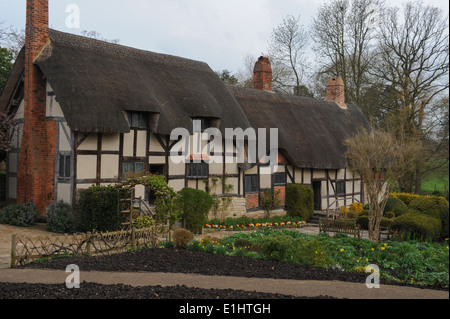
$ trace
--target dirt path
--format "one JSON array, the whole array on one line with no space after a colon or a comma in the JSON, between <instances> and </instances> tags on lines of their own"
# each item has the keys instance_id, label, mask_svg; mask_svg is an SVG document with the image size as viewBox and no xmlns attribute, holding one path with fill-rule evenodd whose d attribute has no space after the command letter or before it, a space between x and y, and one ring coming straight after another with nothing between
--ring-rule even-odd
<instances>
[{"instance_id":1,"label":"dirt path","mask_svg":"<svg viewBox=\"0 0 450 319\"><path fill-rule=\"evenodd\" d=\"M11 253L12 235L16 234L24 236L40 236L52 234L46 231L44 224L38 224L28 228L22 227L18 227L2 224L0 224L0 269L10 268L11 258Z\"/></svg>"},{"instance_id":2,"label":"dirt path","mask_svg":"<svg viewBox=\"0 0 450 319\"><path fill-rule=\"evenodd\" d=\"M228 289L274 293L303 297L331 296L338 298L361 299L449 299L449 291L443 291L408 287L389 285L382 285L378 288L368 289L364 283L357 283L334 281L300 280L272 279L248 278L225 276L208 276L197 274L151 273L95 272L84 272L80 271L80 282L89 282L109 285L122 284L133 286L171 286L182 285L206 289ZM68 275L65 271L53 270L19 269L0 269L0 282L17 282L55 284L64 283Z\"/></svg>"}]
</instances>

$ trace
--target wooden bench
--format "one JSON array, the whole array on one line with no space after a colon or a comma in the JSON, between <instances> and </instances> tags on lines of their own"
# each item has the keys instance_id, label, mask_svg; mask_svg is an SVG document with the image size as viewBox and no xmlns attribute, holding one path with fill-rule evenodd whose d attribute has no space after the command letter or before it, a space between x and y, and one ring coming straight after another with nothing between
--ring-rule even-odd
<instances>
[{"instance_id":1,"label":"wooden bench","mask_svg":"<svg viewBox=\"0 0 450 319\"><path fill-rule=\"evenodd\" d=\"M320 218L319 223L319 232L323 232L325 233L330 232L347 234L352 235L356 238L361 239L361 229L359 224L357 224L355 220L337 220L325 218Z\"/></svg>"}]
</instances>

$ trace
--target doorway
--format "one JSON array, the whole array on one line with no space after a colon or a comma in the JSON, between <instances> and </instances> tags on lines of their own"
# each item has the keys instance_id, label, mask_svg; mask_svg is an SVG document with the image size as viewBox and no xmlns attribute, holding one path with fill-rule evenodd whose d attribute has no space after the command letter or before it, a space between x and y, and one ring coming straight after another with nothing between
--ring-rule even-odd
<instances>
[{"instance_id":1,"label":"doorway","mask_svg":"<svg viewBox=\"0 0 450 319\"><path fill-rule=\"evenodd\" d=\"M321 188L321 181L314 181L312 182L312 186L314 193L314 210L321 210Z\"/></svg>"}]
</instances>

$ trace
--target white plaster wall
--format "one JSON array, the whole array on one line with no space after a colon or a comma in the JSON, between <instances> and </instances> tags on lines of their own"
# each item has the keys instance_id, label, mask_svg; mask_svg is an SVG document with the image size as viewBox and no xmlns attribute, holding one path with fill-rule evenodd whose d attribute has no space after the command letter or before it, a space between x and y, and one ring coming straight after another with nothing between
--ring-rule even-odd
<instances>
[{"instance_id":1,"label":"white plaster wall","mask_svg":"<svg viewBox=\"0 0 450 319\"><path fill-rule=\"evenodd\" d=\"M92 179L96 178L97 158L95 155L78 155L77 160L77 178L80 179Z\"/></svg>"},{"instance_id":2,"label":"white plaster wall","mask_svg":"<svg viewBox=\"0 0 450 319\"><path fill-rule=\"evenodd\" d=\"M133 156L134 135L134 131L130 131L132 132L126 133L124 135L124 145L123 156L129 157Z\"/></svg>"},{"instance_id":3,"label":"white plaster wall","mask_svg":"<svg viewBox=\"0 0 450 319\"><path fill-rule=\"evenodd\" d=\"M102 150L107 151L119 151L120 139L120 134L103 134L102 137Z\"/></svg>"},{"instance_id":4,"label":"white plaster wall","mask_svg":"<svg viewBox=\"0 0 450 319\"><path fill-rule=\"evenodd\" d=\"M71 142L70 140L73 133L72 132L69 126L65 122L63 123L58 123L59 127L59 151L65 151L70 152L72 151ZM64 132L64 129L66 133L67 132L68 137Z\"/></svg>"},{"instance_id":5,"label":"white plaster wall","mask_svg":"<svg viewBox=\"0 0 450 319\"><path fill-rule=\"evenodd\" d=\"M185 184L184 181L185 180L169 180L169 181L168 185L174 189L175 191L179 191L183 189Z\"/></svg>"},{"instance_id":6,"label":"white plaster wall","mask_svg":"<svg viewBox=\"0 0 450 319\"><path fill-rule=\"evenodd\" d=\"M101 158L101 178L104 179L109 179L118 177L119 160L119 156L117 155L102 155Z\"/></svg>"},{"instance_id":7,"label":"white plaster wall","mask_svg":"<svg viewBox=\"0 0 450 319\"><path fill-rule=\"evenodd\" d=\"M78 145L78 150L88 150L92 151L93 150L97 150L97 144L98 146L97 139L97 134L95 133L91 133L83 140L81 144Z\"/></svg>"},{"instance_id":8,"label":"white plaster wall","mask_svg":"<svg viewBox=\"0 0 450 319\"><path fill-rule=\"evenodd\" d=\"M153 152L164 152L164 149L160 144L153 133L151 134L150 135L150 151Z\"/></svg>"},{"instance_id":9,"label":"white plaster wall","mask_svg":"<svg viewBox=\"0 0 450 319\"><path fill-rule=\"evenodd\" d=\"M57 186L57 199L58 201L61 200L67 203L71 203L71 193L72 187L71 189L71 184L63 183L58 183Z\"/></svg>"},{"instance_id":10,"label":"white plaster wall","mask_svg":"<svg viewBox=\"0 0 450 319\"><path fill-rule=\"evenodd\" d=\"M145 131L137 131L137 141L136 152L136 156L141 157L146 157L146 152L147 136L147 132Z\"/></svg>"},{"instance_id":11,"label":"white plaster wall","mask_svg":"<svg viewBox=\"0 0 450 319\"><path fill-rule=\"evenodd\" d=\"M46 100L46 116L49 117L64 117L64 115L59 103L56 99L55 95L51 96L50 97L47 93ZM46 83L46 92L54 92L53 89L48 81Z\"/></svg>"}]
</instances>

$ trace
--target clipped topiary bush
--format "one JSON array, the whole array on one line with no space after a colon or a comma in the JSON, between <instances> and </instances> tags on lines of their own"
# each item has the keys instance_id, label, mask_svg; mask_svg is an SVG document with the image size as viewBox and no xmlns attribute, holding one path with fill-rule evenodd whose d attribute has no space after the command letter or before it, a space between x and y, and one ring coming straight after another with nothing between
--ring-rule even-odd
<instances>
[{"instance_id":1,"label":"clipped topiary bush","mask_svg":"<svg viewBox=\"0 0 450 319\"><path fill-rule=\"evenodd\" d=\"M362 215L357 218L357 222L361 227L361 228L366 230L368 229L368 225L369 219L367 215ZM391 225L393 221L394 220L384 217L381 219L380 226L383 227L387 227Z\"/></svg>"},{"instance_id":2,"label":"clipped topiary bush","mask_svg":"<svg viewBox=\"0 0 450 319\"><path fill-rule=\"evenodd\" d=\"M10 205L3 208L0 214L0 223L7 224L14 226L25 227L29 227L36 224L37 212L36 208L34 203L27 203L21 204Z\"/></svg>"},{"instance_id":3,"label":"clipped topiary bush","mask_svg":"<svg viewBox=\"0 0 450 319\"><path fill-rule=\"evenodd\" d=\"M394 197L391 197L387 200L384 211L384 215L385 217L388 212L394 212L396 217L400 216L405 213L408 209L408 208L404 202L399 199Z\"/></svg>"},{"instance_id":4,"label":"clipped topiary bush","mask_svg":"<svg viewBox=\"0 0 450 319\"><path fill-rule=\"evenodd\" d=\"M79 204L79 223L78 227L80 231L86 232L95 230L100 231L115 231L120 230L125 219L123 214L118 210L119 195L118 191L112 186L96 186L94 185L81 193Z\"/></svg>"},{"instance_id":5,"label":"clipped topiary bush","mask_svg":"<svg viewBox=\"0 0 450 319\"><path fill-rule=\"evenodd\" d=\"M415 210L408 210L406 213L394 219L393 225L392 226L394 230L397 230L404 234L410 233L413 238L425 240L430 239L434 240L438 239L440 235L441 225L440 220L434 217L425 214L419 211Z\"/></svg>"},{"instance_id":6,"label":"clipped topiary bush","mask_svg":"<svg viewBox=\"0 0 450 319\"><path fill-rule=\"evenodd\" d=\"M174 231L173 236L173 242L175 247L177 248L186 249L189 242L190 243L194 238L194 234L190 231L186 229L182 228L179 228Z\"/></svg>"},{"instance_id":7,"label":"clipped topiary bush","mask_svg":"<svg viewBox=\"0 0 450 319\"><path fill-rule=\"evenodd\" d=\"M440 238L449 238L449 202L445 198L436 196L431 196L429 197L420 197L413 199L409 205L409 209L419 211L424 214L433 217L437 219L441 222Z\"/></svg>"},{"instance_id":8,"label":"clipped topiary bush","mask_svg":"<svg viewBox=\"0 0 450 319\"><path fill-rule=\"evenodd\" d=\"M183 188L179 193L178 204L182 211L182 215L183 223L184 227L192 232L197 233L201 233L203 226L206 222L208 215L213 203L212 197L207 193L201 190L190 188Z\"/></svg>"},{"instance_id":9,"label":"clipped topiary bush","mask_svg":"<svg viewBox=\"0 0 450 319\"><path fill-rule=\"evenodd\" d=\"M304 185L298 184L288 184L286 187L286 210L288 215L294 217L301 217L307 221L313 217L314 211L314 193L312 188Z\"/></svg>"},{"instance_id":10,"label":"clipped topiary bush","mask_svg":"<svg viewBox=\"0 0 450 319\"><path fill-rule=\"evenodd\" d=\"M75 231L74 219L71 207L70 205L62 201L57 201L59 202L52 203L48 206L46 212L47 220L46 225L46 229L51 232L60 233L71 233Z\"/></svg>"}]
</instances>

